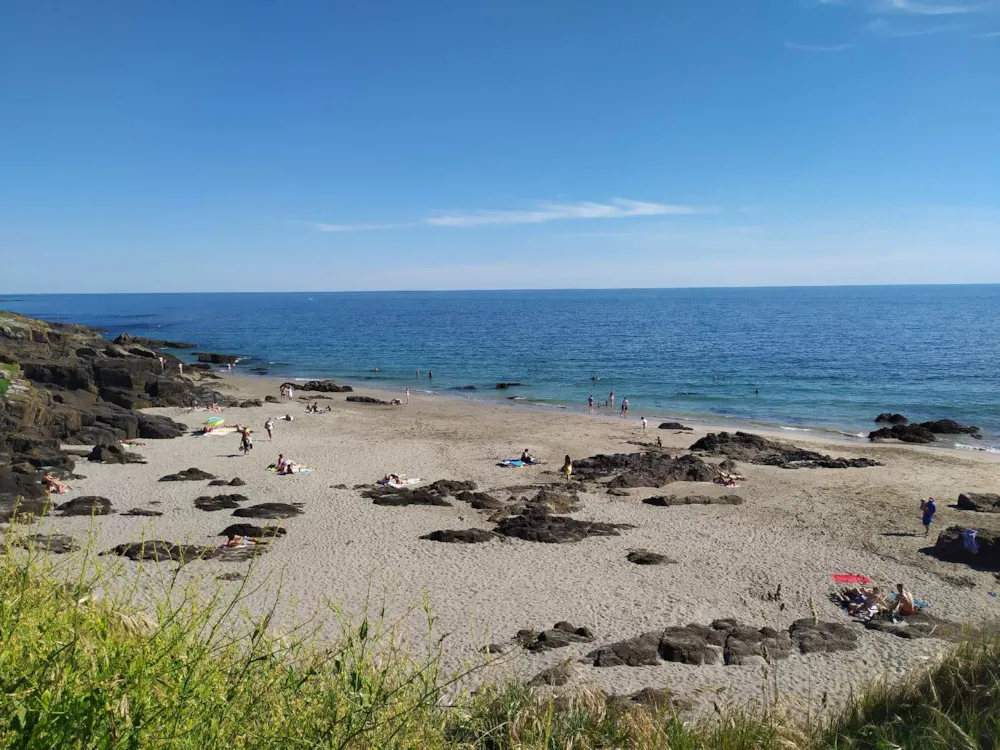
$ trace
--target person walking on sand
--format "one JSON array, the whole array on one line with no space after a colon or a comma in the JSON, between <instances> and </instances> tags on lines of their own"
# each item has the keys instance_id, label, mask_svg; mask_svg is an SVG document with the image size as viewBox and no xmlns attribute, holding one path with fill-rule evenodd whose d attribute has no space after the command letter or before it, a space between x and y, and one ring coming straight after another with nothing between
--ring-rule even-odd
<instances>
[{"instance_id":1,"label":"person walking on sand","mask_svg":"<svg viewBox=\"0 0 1000 750\"><path fill-rule=\"evenodd\" d=\"M569 455L565 455L564 463L560 470L560 472L564 477L567 482L569 482L573 471L572 461Z\"/></svg>"},{"instance_id":2,"label":"person walking on sand","mask_svg":"<svg viewBox=\"0 0 1000 750\"><path fill-rule=\"evenodd\" d=\"M621 418L627 419L628 407L628 401L627 397L623 399L621 405L621 415L620 413Z\"/></svg>"},{"instance_id":3,"label":"person walking on sand","mask_svg":"<svg viewBox=\"0 0 1000 750\"><path fill-rule=\"evenodd\" d=\"M273 421L269 417L265 422L264 427L268 435L269 443L273 438Z\"/></svg>"},{"instance_id":4,"label":"person walking on sand","mask_svg":"<svg viewBox=\"0 0 1000 750\"><path fill-rule=\"evenodd\" d=\"M929 536L931 523L936 512L936 505L934 499L931 497L925 501L921 501L920 507L922 512L922 524L925 529L925 536Z\"/></svg>"},{"instance_id":5,"label":"person walking on sand","mask_svg":"<svg viewBox=\"0 0 1000 750\"><path fill-rule=\"evenodd\" d=\"M593 414L594 412L594 398L592 394L589 396L588 403L588 410L589 414Z\"/></svg>"},{"instance_id":6,"label":"person walking on sand","mask_svg":"<svg viewBox=\"0 0 1000 750\"><path fill-rule=\"evenodd\" d=\"M647 419L643 416L641 419L641 428L643 433L645 433L647 429Z\"/></svg>"}]
</instances>

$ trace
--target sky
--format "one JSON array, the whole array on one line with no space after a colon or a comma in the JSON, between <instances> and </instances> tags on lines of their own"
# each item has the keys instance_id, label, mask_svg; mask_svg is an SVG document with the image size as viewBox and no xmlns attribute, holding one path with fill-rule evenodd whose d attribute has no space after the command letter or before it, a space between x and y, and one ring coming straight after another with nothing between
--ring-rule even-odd
<instances>
[{"instance_id":1,"label":"sky","mask_svg":"<svg viewBox=\"0 0 1000 750\"><path fill-rule=\"evenodd\" d=\"M617 0L386 0L364 3L329 0L131 3L107 0L0 1L0 293L653 287L1000 282L1000 0Z\"/></svg>"}]
</instances>

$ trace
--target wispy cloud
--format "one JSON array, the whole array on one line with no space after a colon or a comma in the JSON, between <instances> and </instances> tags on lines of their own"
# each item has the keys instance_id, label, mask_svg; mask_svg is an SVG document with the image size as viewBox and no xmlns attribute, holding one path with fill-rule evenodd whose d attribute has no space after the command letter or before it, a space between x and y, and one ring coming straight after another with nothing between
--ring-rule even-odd
<instances>
[{"instance_id":1,"label":"wispy cloud","mask_svg":"<svg viewBox=\"0 0 1000 750\"><path fill-rule=\"evenodd\" d=\"M575 203L563 203L541 202L529 210L491 210L433 215L415 222L336 224L310 222L309 226L319 232L341 232L395 229L424 225L438 227L477 227L489 225L518 224L535 224L558 220L587 219L617 219L621 218L697 214L713 210L702 207L645 202L621 198L616 198L606 203L587 202Z\"/></svg>"},{"instance_id":2,"label":"wispy cloud","mask_svg":"<svg viewBox=\"0 0 1000 750\"><path fill-rule=\"evenodd\" d=\"M932 16L943 15L957 15L975 13L981 9L981 5L957 4L941 4L920 2L916 0L879 0L874 7L877 12L895 11L919 15L928 15Z\"/></svg>"},{"instance_id":3,"label":"wispy cloud","mask_svg":"<svg viewBox=\"0 0 1000 750\"><path fill-rule=\"evenodd\" d=\"M923 27L902 28L891 25L884 19L878 18L866 24L866 29L873 34L888 38L904 38L917 37L952 32L962 30L962 26L952 24Z\"/></svg>"},{"instance_id":4,"label":"wispy cloud","mask_svg":"<svg viewBox=\"0 0 1000 750\"><path fill-rule=\"evenodd\" d=\"M853 43L849 43L830 45L819 45L803 44L787 41L783 43L787 48L798 51L828 53L843 52L852 49L858 45Z\"/></svg>"}]
</instances>

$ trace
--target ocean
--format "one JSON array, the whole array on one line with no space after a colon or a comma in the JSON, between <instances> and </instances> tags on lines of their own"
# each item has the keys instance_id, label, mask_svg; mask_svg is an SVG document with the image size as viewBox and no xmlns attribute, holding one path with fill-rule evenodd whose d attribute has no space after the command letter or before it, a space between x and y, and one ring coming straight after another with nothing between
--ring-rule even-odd
<instances>
[{"instance_id":1,"label":"ocean","mask_svg":"<svg viewBox=\"0 0 1000 750\"><path fill-rule=\"evenodd\" d=\"M343 293L136 294L95 295L7 295L0 307L51 321L74 322L107 329L109 338L121 333L197 343L200 350L241 355L237 372L263 366L273 377L331 378L348 383L485 400L520 399L543 407L585 409L589 394L602 403L613 389L618 403L627 396L633 417L687 419L859 435L874 428L873 417L883 411L901 412L913 420L948 418L982 427L986 440L943 438L943 444L998 450L1000 442L1000 285L940 286ZM496 382L522 382L524 386L496 391Z\"/></svg>"}]
</instances>

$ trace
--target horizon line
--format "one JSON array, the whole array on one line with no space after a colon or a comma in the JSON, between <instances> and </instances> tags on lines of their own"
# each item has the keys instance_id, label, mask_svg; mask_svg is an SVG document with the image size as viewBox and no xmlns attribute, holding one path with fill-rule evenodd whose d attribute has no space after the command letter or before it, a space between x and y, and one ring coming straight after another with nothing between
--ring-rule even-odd
<instances>
[{"instance_id":1,"label":"horizon line","mask_svg":"<svg viewBox=\"0 0 1000 750\"><path fill-rule=\"evenodd\" d=\"M788 289L873 288L938 287L977 287L1000 286L1000 281L987 282L858 284L732 285L727 286L627 287L562 287L540 288L480 288L458 289L386 289L364 290L297 290L275 291L258 290L236 291L144 291L114 292L0 292L0 303L13 302L22 297L71 296L179 295L197 294L201 295L276 294L391 294L498 292L553 292L576 291L657 291L703 290Z\"/></svg>"}]
</instances>

